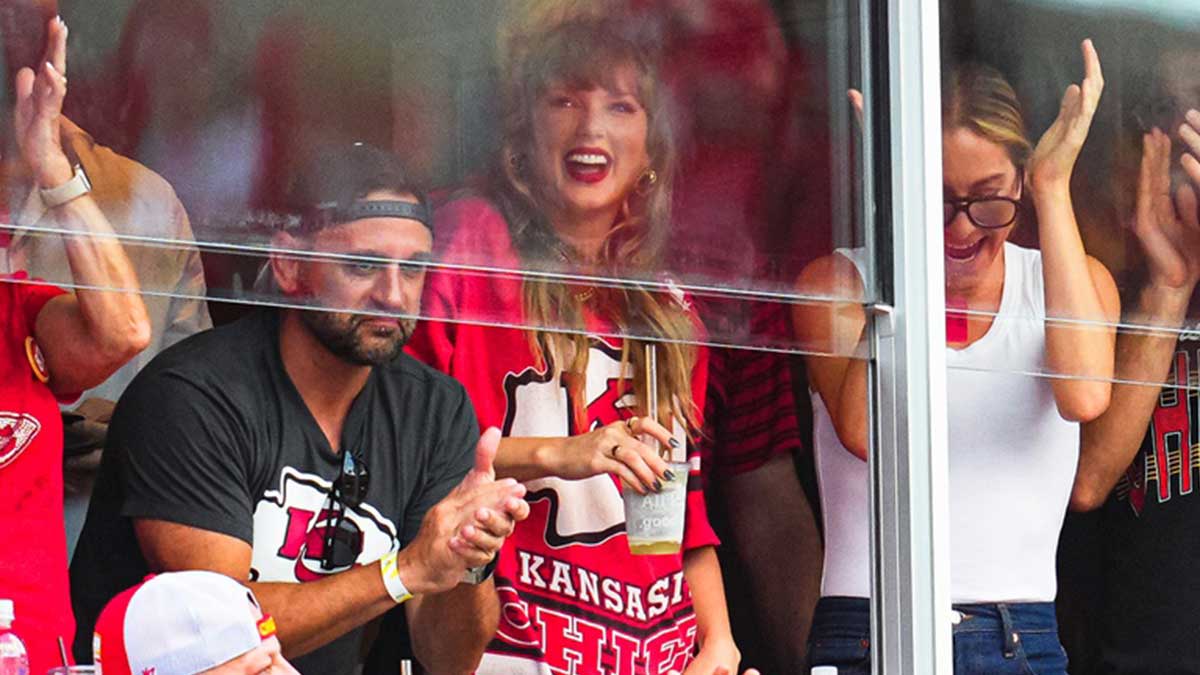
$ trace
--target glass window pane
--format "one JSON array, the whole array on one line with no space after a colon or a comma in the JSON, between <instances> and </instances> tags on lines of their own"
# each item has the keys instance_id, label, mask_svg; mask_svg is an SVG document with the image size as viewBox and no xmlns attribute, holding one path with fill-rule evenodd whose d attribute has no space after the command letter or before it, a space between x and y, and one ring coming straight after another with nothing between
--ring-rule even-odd
<instances>
[{"instance_id":1,"label":"glass window pane","mask_svg":"<svg viewBox=\"0 0 1200 675\"><path fill-rule=\"evenodd\" d=\"M375 522L340 494L368 494L406 471L351 454L355 416L327 425L278 341L239 341L214 355L199 347L254 327L259 338L295 318L324 368L322 385L342 384L345 364L385 366L407 351L463 383L470 401L460 422L502 427L508 440L588 438L590 456L528 478L542 540L520 593L552 590L549 602L504 605L512 635L487 672L504 672L546 631L555 638L539 657L557 671L682 671L697 633L679 559L661 569L628 552L630 520L609 473L633 484L615 458L630 451L677 461L675 482L688 485L686 547L702 549L719 538L735 636L747 662L767 672L802 672L812 611L823 594L826 622L849 611L861 636L819 639L829 663L865 663L869 649L870 554L866 452L869 316L882 296L874 276L873 123L884 116L865 84L864 19L857 4L785 0L621 1L167 0L0 0L6 127L1 133L0 268L4 288L43 289L22 273L76 293L76 328L145 308L150 343L107 378L89 370L65 410L67 543L82 569L115 569L97 558L136 541L130 531L81 534L94 481L100 481L89 519L160 519L243 539L269 529L287 540L266 550L255 541L249 579L309 582L349 559L365 564L415 536L420 517ZM262 437L291 439L323 459L310 482L230 460L242 448L217 442L241 411L248 427L271 417L255 406L279 403L302 412ZM23 66L38 68L36 87L65 88L58 146L40 145L17 90ZM142 577L129 567L102 579L76 575L78 659L86 661L89 631L103 600ZM219 415L175 389L150 394L133 379L159 357L146 383L195 348L207 356L175 386L220 390ZM127 460L144 450L144 490L170 496L171 514L134 508ZM600 482L607 499L560 511L555 481ZM575 565L562 577L567 545L615 546L614 560ZM38 341L56 371L62 341L31 335L19 356L39 373ZM508 599L524 564L512 552L496 574ZM269 390L241 400L247 375L278 374ZM98 364L106 345L81 340L74 364ZM207 487L232 473L253 474L250 485ZM303 672L332 672L318 654L296 664ZM623 433L617 447L596 449L601 429ZM71 26L63 54L48 48L64 36L56 12ZM662 442L631 419L662 422ZM591 641L586 664L571 642L579 634ZM281 509L289 486L308 500ZM33 669L45 671L46 644L40 644Z\"/></svg>"}]
</instances>

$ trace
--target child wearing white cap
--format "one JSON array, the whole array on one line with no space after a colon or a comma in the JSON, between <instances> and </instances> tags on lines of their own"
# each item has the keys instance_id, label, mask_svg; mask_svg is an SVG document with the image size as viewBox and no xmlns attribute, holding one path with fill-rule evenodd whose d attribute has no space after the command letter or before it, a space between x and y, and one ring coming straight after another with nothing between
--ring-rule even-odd
<instances>
[{"instance_id":1,"label":"child wearing white cap","mask_svg":"<svg viewBox=\"0 0 1200 675\"><path fill-rule=\"evenodd\" d=\"M251 591L227 576L207 571L183 571L152 576L113 598L99 615L93 639L93 652L98 675L252 675L266 673L277 675L298 675L297 671L283 658L273 619L263 613Z\"/></svg>"}]
</instances>

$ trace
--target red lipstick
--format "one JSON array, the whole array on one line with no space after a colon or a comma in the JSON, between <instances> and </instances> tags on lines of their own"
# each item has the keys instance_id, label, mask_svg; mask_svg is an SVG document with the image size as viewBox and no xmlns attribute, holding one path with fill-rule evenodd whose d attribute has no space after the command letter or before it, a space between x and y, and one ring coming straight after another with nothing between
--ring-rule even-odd
<instances>
[{"instance_id":1,"label":"red lipstick","mask_svg":"<svg viewBox=\"0 0 1200 675\"><path fill-rule=\"evenodd\" d=\"M565 170L569 177L576 181L591 184L597 183L605 179L609 174L612 162L611 156L602 149L591 147L577 147L568 151L563 158Z\"/></svg>"}]
</instances>

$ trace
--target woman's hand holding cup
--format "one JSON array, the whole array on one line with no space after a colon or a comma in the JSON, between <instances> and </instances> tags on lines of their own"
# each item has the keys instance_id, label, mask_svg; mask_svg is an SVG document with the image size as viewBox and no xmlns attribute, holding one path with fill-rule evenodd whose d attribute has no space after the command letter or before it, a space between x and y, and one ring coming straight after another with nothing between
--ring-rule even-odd
<instances>
[{"instance_id":1,"label":"woman's hand holding cup","mask_svg":"<svg viewBox=\"0 0 1200 675\"><path fill-rule=\"evenodd\" d=\"M679 444L662 425L648 418L636 417L604 425L590 432L565 439L561 447L547 461L552 474L567 479L581 479L606 473L617 474L625 484L640 494L659 491L664 480L671 480L671 475L667 463L652 446L642 440L645 436L655 439L665 447L674 448Z\"/></svg>"}]
</instances>

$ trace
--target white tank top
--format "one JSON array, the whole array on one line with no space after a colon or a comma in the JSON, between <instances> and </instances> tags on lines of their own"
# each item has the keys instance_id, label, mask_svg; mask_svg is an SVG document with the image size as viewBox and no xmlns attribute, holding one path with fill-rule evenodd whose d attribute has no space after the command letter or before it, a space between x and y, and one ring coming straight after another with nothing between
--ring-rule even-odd
<instances>
[{"instance_id":1,"label":"white tank top","mask_svg":"<svg viewBox=\"0 0 1200 675\"><path fill-rule=\"evenodd\" d=\"M1040 252L1005 243L1005 277L1000 306L992 326L983 337L963 350L946 350L949 430L951 592L953 603L1054 601L1056 593L1055 557L1058 539L1074 478L1079 454L1079 427L1058 414L1049 379L1020 373L1045 371L1044 292ZM821 397L813 391L814 439L826 541L822 595L866 597L870 594L868 484L867 464L842 447ZM838 248L836 252L852 261L864 279L865 252Z\"/></svg>"}]
</instances>

